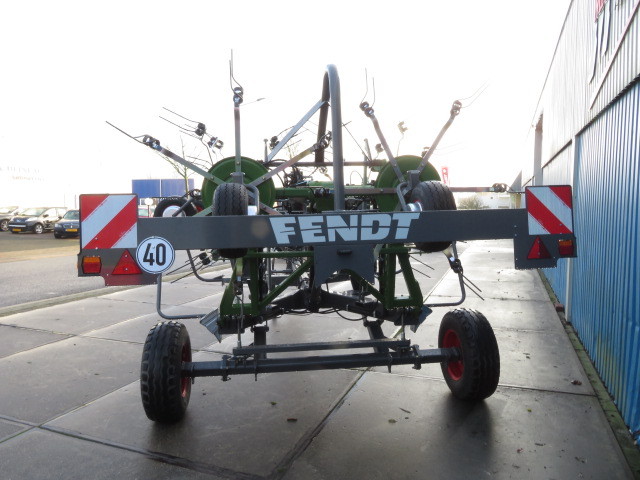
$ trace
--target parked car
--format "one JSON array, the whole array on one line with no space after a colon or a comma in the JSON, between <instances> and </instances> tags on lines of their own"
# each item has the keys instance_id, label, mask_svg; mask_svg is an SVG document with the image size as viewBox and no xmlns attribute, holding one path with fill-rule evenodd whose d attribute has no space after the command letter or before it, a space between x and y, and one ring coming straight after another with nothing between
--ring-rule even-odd
<instances>
[{"instance_id":1,"label":"parked car","mask_svg":"<svg viewBox=\"0 0 640 480\"><path fill-rule=\"evenodd\" d=\"M48 230L52 230L56 221L60 220L67 210L65 207L35 207L31 208L27 208L10 219L8 226L9 230L13 233L27 232L31 231L37 234L40 234Z\"/></svg>"},{"instance_id":2,"label":"parked car","mask_svg":"<svg viewBox=\"0 0 640 480\"><path fill-rule=\"evenodd\" d=\"M54 224L54 238L73 237L77 237L80 233L80 215L79 210L68 210L61 219Z\"/></svg>"},{"instance_id":3,"label":"parked car","mask_svg":"<svg viewBox=\"0 0 640 480\"><path fill-rule=\"evenodd\" d=\"M154 216L154 212L155 206L138 205L138 216L147 218L148 217L152 217Z\"/></svg>"},{"instance_id":4,"label":"parked car","mask_svg":"<svg viewBox=\"0 0 640 480\"><path fill-rule=\"evenodd\" d=\"M0 207L0 231L8 231L8 226L9 220L19 212L19 207L15 206L9 206L7 207Z\"/></svg>"}]
</instances>

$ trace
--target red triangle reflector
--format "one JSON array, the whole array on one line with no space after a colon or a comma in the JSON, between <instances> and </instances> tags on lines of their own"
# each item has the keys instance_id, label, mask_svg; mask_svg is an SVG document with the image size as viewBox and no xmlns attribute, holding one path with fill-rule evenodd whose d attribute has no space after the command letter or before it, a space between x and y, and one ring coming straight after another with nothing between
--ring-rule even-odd
<instances>
[{"instance_id":1,"label":"red triangle reflector","mask_svg":"<svg viewBox=\"0 0 640 480\"><path fill-rule=\"evenodd\" d=\"M124 275L143 274L140 268L135 261L128 250L125 250L117 264L112 273L114 275Z\"/></svg>"},{"instance_id":2,"label":"red triangle reflector","mask_svg":"<svg viewBox=\"0 0 640 480\"><path fill-rule=\"evenodd\" d=\"M539 236L535 238L533 245L530 250L528 254L528 259L543 259L552 258L548 250L545 246L540 237Z\"/></svg>"}]
</instances>

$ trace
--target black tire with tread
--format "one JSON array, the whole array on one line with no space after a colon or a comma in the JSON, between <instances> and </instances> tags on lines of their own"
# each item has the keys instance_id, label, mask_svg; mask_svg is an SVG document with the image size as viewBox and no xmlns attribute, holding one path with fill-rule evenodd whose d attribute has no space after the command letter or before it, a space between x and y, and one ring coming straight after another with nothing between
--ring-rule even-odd
<instances>
[{"instance_id":1,"label":"black tire with tread","mask_svg":"<svg viewBox=\"0 0 640 480\"><path fill-rule=\"evenodd\" d=\"M243 184L235 183L225 183L218 186L214 193L212 207L212 215L217 216L242 215L247 215L249 202L247 189ZM243 257L247 254L248 249L219 249L219 252L222 257L232 259Z\"/></svg>"},{"instance_id":2,"label":"black tire with tread","mask_svg":"<svg viewBox=\"0 0 640 480\"><path fill-rule=\"evenodd\" d=\"M500 374L500 359L498 346L493 330L485 316L478 311L467 309L456 309L445 314L441 322L438 341L439 348L445 348L444 338L447 331L453 331L459 340L463 366L460 378L452 378L449 367L449 362L442 362L441 367L445 380L453 395L461 400L472 401L479 401L487 398L493 394L498 386Z\"/></svg>"},{"instance_id":3,"label":"black tire with tread","mask_svg":"<svg viewBox=\"0 0 640 480\"><path fill-rule=\"evenodd\" d=\"M186 202L185 198L175 197L169 197L160 201L154 210L153 217L163 217L164 212L170 207L182 207ZM184 215L188 216L192 216L196 214L197 210L192 203L185 207L184 211Z\"/></svg>"},{"instance_id":4,"label":"black tire with tread","mask_svg":"<svg viewBox=\"0 0 640 480\"><path fill-rule=\"evenodd\" d=\"M423 211L436 210L456 210L455 200L451 191L445 184L437 181L424 181L420 183L410 192L408 200L411 204L417 202L421 204ZM449 247L452 243L450 242L430 242L416 243L416 248L427 253L439 252Z\"/></svg>"},{"instance_id":5,"label":"black tire with tread","mask_svg":"<svg viewBox=\"0 0 640 480\"><path fill-rule=\"evenodd\" d=\"M191 387L191 379L182 377L182 361L191 361L191 349L189 336L186 327L182 324L175 321L157 323L149 332L143 348L140 379L142 403L146 414L149 419L160 423L175 423L184 417L190 399Z\"/></svg>"}]
</instances>

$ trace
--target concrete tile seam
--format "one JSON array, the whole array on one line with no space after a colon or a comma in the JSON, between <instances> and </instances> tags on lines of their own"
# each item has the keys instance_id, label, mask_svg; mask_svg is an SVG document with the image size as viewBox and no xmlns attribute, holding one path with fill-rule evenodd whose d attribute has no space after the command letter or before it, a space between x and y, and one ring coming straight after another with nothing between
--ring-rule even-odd
<instances>
[{"instance_id":1,"label":"concrete tile seam","mask_svg":"<svg viewBox=\"0 0 640 480\"><path fill-rule=\"evenodd\" d=\"M0 414L0 420L4 420L5 421L22 425L29 427L38 427L41 425L38 423L30 422L25 420L17 419L6 415Z\"/></svg>"},{"instance_id":2,"label":"concrete tile seam","mask_svg":"<svg viewBox=\"0 0 640 480\"><path fill-rule=\"evenodd\" d=\"M301 438L293 447L288 454L284 456L281 460L275 467L272 473L268 476L269 480L279 480L287 474L289 469L297 459L303 455L307 448L313 441L323 430L330 420L337 412L365 375L370 370L357 370L359 373L332 405L329 408L327 413L320 421L315 428Z\"/></svg>"},{"instance_id":3,"label":"concrete tile seam","mask_svg":"<svg viewBox=\"0 0 640 480\"><path fill-rule=\"evenodd\" d=\"M14 356L24 354L22 353L28 352L44 347L59 343L66 340L75 339L87 339L116 342L121 344L138 345L143 345L143 342L137 342L117 339L86 336L83 334L66 334L67 336L63 339L58 340L43 344L33 347L1 357L0 359L9 359Z\"/></svg>"},{"instance_id":4,"label":"concrete tile seam","mask_svg":"<svg viewBox=\"0 0 640 480\"><path fill-rule=\"evenodd\" d=\"M123 287L104 287L100 289L91 290L74 294L29 302L0 308L0 317L26 312L63 304L85 299L99 297L139 287L135 286L125 286Z\"/></svg>"},{"instance_id":5,"label":"concrete tile seam","mask_svg":"<svg viewBox=\"0 0 640 480\"><path fill-rule=\"evenodd\" d=\"M102 297L108 295L138 288L143 288L143 286L134 285L132 286L115 286L105 287L53 298L34 301L0 308L0 317L16 314L71 302L88 298ZM211 273L231 269L227 266L221 265L212 268ZM163 278L164 282L173 280L172 276Z\"/></svg>"},{"instance_id":6,"label":"concrete tile seam","mask_svg":"<svg viewBox=\"0 0 640 480\"><path fill-rule=\"evenodd\" d=\"M583 392L572 392L560 390L553 390L541 388L528 387L500 382L498 388L510 389L514 390L546 393L555 394L562 394L589 397L597 397L597 395ZM388 372L370 370L369 373L379 375L392 375L399 377L425 380L432 381L436 381L440 383L446 383L444 379L445 378L427 375L414 375L406 373Z\"/></svg>"},{"instance_id":7,"label":"concrete tile seam","mask_svg":"<svg viewBox=\"0 0 640 480\"><path fill-rule=\"evenodd\" d=\"M496 301L515 301L522 302L539 303L542 301L539 299L529 299L522 297L515 298L511 297L496 297L487 296L483 297L474 297L478 299L485 301L491 300ZM449 295L432 295L431 298L458 298L456 297L452 297ZM472 299L468 296L465 299L465 301Z\"/></svg>"},{"instance_id":8,"label":"concrete tile seam","mask_svg":"<svg viewBox=\"0 0 640 480\"><path fill-rule=\"evenodd\" d=\"M492 326L492 329L503 332L527 333L536 334L541 334L545 335L556 336L557 333L544 330L524 328Z\"/></svg>"},{"instance_id":9,"label":"concrete tile seam","mask_svg":"<svg viewBox=\"0 0 640 480\"><path fill-rule=\"evenodd\" d=\"M170 455L116 442L106 440L58 427L43 425L40 428L51 433L62 435L104 446L139 454L151 459L174 466L201 473L214 475L231 480L265 480L265 477L232 470L222 467L214 466Z\"/></svg>"},{"instance_id":10,"label":"concrete tile seam","mask_svg":"<svg viewBox=\"0 0 640 480\"><path fill-rule=\"evenodd\" d=\"M86 334L78 334L73 336L73 338L80 338L100 340L107 341L111 341L124 344L137 345L143 346L144 342L142 341L137 341L127 340L112 338L107 338L98 336L94 336Z\"/></svg>"},{"instance_id":11,"label":"concrete tile seam","mask_svg":"<svg viewBox=\"0 0 640 480\"><path fill-rule=\"evenodd\" d=\"M75 336L72 334L50 330L36 328L20 326L19 325L2 323L0 321L0 326L8 327L27 331L52 334L54 335L58 335Z\"/></svg>"},{"instance_id":12,"label":"concrete tile seam","mask_svg":"<svg viewBox=\"0 0 640 480\"><path fill-rule=\"evenodd\" d=\"M10 435L9 435L1 440L0 441L0 445L4 443L6 443L22 435L32 431L34 430L38 430L40 427L36 425L34 426L29 426L29 427ZM25 422L21 422L19 423L23 423Z\"/></svg>"},{"instance_id":13,"label":"concrete tile seam","mask_svg":"<svg viewBox=\"0 0 640 480\"><path fill-rule=\"evenodd\" d=\"M23 327L19 327L14 325L4 325L0 324L0 325L10 327L19 328L36 332L43 333L47 333L63 337L57 340L53 340L36 345L25 349L18 352L11 353L6 355L0 355L0 359L4 359L9 358L14 355L35 350L39 348L47 346L66 340L75 336L76 335L71 334L67 334L37 329L31 329Z\"/></svg>"}]
</instances>

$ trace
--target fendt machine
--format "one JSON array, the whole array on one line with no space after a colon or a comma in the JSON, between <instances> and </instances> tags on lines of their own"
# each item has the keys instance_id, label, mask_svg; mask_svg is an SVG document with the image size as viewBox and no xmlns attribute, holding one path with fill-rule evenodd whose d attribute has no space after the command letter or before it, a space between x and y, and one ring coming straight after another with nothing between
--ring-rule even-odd
<instances>
[{"instance_id":1,"label":"fendt machine","mask_svg":"<svg viewBox=\"0 0 640 480\"><path fill-rule=\"evenodd\" d=\"M448 119L429 149L422 155L393 156L370 104L363 100L359 108L372 122L386 160L375 159L368 152L362 161L344 161L339 76L332 64L325 71L320 100L280 139L273 137L261 160L244 157L240 150L240 109L245 91L232 77L236 155L215 162L208 170L163 147L159 140L150 136L132 138L204 177L202 189L160 202L153 218L137 218L138 197L132 194L87 194L80 196L81 244L78 262L79 276L103 276L106 285L157 285L157 312L163 320L151 329L144 344L140 378L142 401L147 417L158 422L175 422L183 418L189 402L192 383L196 377L218 376L227 381L232 375L362 367L410 365L419 370L424 363L439 363L452 394L463 400L478 401L493 395L501 372L498 346L490 324L480 312L457 307L464 302L466 279L456 247L456 241L513 238L516 269L554 268L559 257L572 257L576 254L570 186L539 186L526 189L526 209L456 210L455 198L429 160L442 137L460 111L460 102L454 102ZM167 315L160 309L163 280L180 249L186 252L191 273L204 282L221 280L206 273L206 268L227 261L227 272L219 307L199 314ZM268 343L269 322L281 316L299 314L316 315L336 313L361 323L366 339L277 344ZM460 299L452 303L431 302L416 278L410 262L425 253L443 252L460 283ZM196 319L220 341L224 336L237 335L237 347L217 361L193 361L189 335L182 321ZM414 332L438 306L449 309L441 321L437 349L421 349L406 337L405 326ZM313 144L284 161L276 156L299 132L314 128ZM204 124L194 121L192 133L213 151L223 144L217 137L209 135ZM345 168L357 167L363 172L361 185L346 185ZM329 287L339 281L350 289L336 292ZM241 341L246 331L254 336L251 343ZM323 172L320 180L308 172Z\"/></svg>"}]
</instances>

